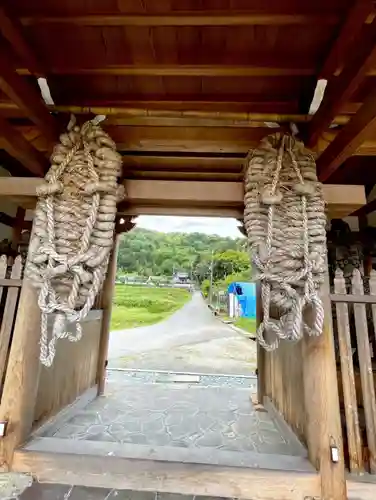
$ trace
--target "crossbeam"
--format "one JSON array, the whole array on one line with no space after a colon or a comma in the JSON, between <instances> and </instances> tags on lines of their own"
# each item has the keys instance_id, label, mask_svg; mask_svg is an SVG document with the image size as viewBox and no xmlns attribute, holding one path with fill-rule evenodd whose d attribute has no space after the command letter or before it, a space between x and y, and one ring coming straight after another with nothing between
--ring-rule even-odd
<instances>
[{"instance_id":1,"label":"crossbeam","mask_svg":"<svg viewBox=\"0 0 376 500\"><path fill-rule=\"evenodd\" d=\"M132 215L132 210L136 211L139 206L153 214L157 207L160 214L163 209L167 215L170 210L178 209L188 215L190 210L194 209L195 215L199 215L201 209L211 209L214 215L222 216L221 212L230 213L237 218L243 215L244 186L242 182L213 182L149 180L131 180L125 179L127 197L125 201L119 205L118 212ZM335 185L325 184L322 189L328 209L329 216L340 218L353 212L366 203L365 191L363 186L349 185ZM18 199L36 197L36 191L42 180L34 178L0 177L0 196L16 197Z\"/></svg>"}]
</instances>

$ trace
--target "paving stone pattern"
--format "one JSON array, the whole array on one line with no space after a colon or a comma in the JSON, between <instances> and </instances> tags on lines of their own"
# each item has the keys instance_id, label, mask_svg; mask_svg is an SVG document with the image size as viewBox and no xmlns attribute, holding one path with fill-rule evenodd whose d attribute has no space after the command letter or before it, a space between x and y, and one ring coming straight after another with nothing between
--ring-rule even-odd
<instances>
[{"instance_id":1,"label":"paving stone pattern","mask_svg":"<svg viewBox=\"0 0 376 500\"><path fill-rule=\"evenodd\" d=\"M166 493L145 492L124 490L110 490L98 488L90 488L75 486L76 487L61 485L50 485L34 483L31 488L27 489L19 498L19 500L220 500L219 498L198 496L196 497L185 495Z\"/></svg>"},{"instance_id":2,"label":"paving stone pattern","mask_svg":"<svg viewBox=\"0 0 376 500\"><path fill-rule=\"evenodd\" d=\"M50 431L45 435L58 438L125 443L160 446L193 447L208 447L231 451L249 451L290 455L294 455L294 446L287 438L283 436L267 412L255 412L250 399L250 389L219 387L189 387L185 385L163 384L120 384L116 382L109 385L106 395L95 400L59 429Z\"/></svg>"}]
</instances>

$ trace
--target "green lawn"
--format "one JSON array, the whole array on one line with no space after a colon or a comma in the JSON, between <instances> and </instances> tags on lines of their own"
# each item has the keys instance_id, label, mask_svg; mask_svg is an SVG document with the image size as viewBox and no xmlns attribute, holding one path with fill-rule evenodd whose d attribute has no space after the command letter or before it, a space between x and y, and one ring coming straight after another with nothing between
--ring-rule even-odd
<instances>
[{"instance_id":1,"label":"green lawn","mask_svg":"<svg viewBox=\"0 0 376 500\"><path fill-rule=\"evenodd\" d=\"M252 333L256 333L256 319L254 318L238 317L234 324L234 325L248 332Z\"/></svg>"},{"instance_id":2,"label":"green lawn","mask_svg":"<svg viewBox=\"0 0 376 500\"><path fill-rule=\"evenodd\" d=\"M111 325L111 330L117 330L149 325L159 322L166 318L179 309L190 299L191 295L189 291L183 289L173 288L158 288L131 286L119 284L115 286L115 293L112 312Z\"/></svg>"}]
</instances>

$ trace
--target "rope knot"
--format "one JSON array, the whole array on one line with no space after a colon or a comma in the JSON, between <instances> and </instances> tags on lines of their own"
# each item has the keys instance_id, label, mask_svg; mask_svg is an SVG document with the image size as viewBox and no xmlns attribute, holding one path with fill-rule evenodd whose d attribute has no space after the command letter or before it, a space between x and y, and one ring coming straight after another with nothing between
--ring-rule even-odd
<instances>
[{"instance_id":1,"label":"rope knot","mask_svg":"<svg viewBox=\"0 0 376 500\"><path fill-rule=\"evenodd\" d=\"M49 183L46 182L37 187L36 192L37 196L40 197L45 197L47 196L59 194L63 192L63 188L64 188L63 184L61 182L57 182Z\"/></svg>"}]
</instances>

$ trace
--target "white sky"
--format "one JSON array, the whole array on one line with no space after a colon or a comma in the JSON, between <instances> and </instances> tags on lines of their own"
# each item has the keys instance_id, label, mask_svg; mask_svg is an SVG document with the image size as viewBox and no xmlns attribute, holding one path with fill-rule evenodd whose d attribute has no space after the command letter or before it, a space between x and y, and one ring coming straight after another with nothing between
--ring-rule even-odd
<instances>
[{"instance_id":1,"label":"white sky","mask_svg":"<svg viewBox=\"0 0 376 500\"><path fill-rule=\"evenodd\" d=\"M139 216L137 219L137 227L162 232L184 232L189 233L196 232L208 234L213 234L226 237L240 237L242 236L239 230L237 229L239 224L236 219L222 218L198 217L163 216L162 216Z\"/></svg>"}]
</instances>

